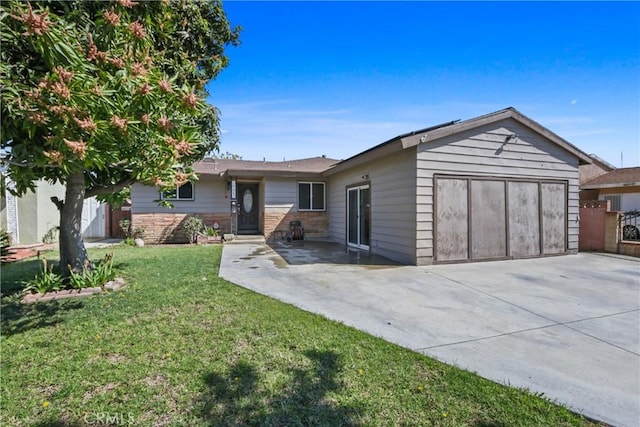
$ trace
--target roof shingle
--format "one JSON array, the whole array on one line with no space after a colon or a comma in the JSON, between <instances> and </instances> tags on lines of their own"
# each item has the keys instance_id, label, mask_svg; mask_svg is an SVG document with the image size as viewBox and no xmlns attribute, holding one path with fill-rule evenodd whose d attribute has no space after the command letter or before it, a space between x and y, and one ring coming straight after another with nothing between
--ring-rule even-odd
<instances>
[{"instance_id":1,"label":"roof shingle","mask_svg":"<svg viewBox=\"0 0 640 427\"><path fill-rule=\"evenodd\" d=\"M278 162L264 161L230 160L226 159L205 159L194 164L195 171L200 174L205 174L224 175L227 171L242 172L256 172L309 173L319 173L323 172L339 162L339 160L322 157L315 157L302 159Z\"/></svg>"},{"instance_id":2,"label":"roof shingle","mask_svg":"<svg viewBox=\"0 0 640 427\"><path fill-rule=\"evenodd\" d=\"M597 177L585 183L580 187L583 189L620 186L640 185L640 167L631 167L629 168L623 168L615 169Z\"/></svg>"}]
</instances>

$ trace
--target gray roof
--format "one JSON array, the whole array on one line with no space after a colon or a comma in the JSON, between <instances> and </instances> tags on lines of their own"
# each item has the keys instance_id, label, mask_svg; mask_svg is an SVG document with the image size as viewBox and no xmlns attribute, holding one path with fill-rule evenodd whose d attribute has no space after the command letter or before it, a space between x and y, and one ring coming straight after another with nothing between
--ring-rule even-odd
<instances>
[{"instance_id":1,"label":"gray roof","mask_svg":"<svg viewBox=\"0 0 640 427\"><path fill-rule=\"evenodd\" d=\"M581 189L589 189L610 188L636 186L640 186L640 167L631 167L629 168L623 168L615 169L597 177L581 185Z\"/></svg>"},{"instance_id":2,"label":"gray roof","mask_svg":"<svg viewBox=\"0 0 640 427\"><path fill-rule=\"evenodd\" d=\"M279 162L214 159L204 159L194 165L195 171L200 174L241 177L254 177L271 176L294 177L315 176L322 175L327 176L352 167L422 143L428 143L446 136L454 134L486 124L509 118L514 119L537 132L577 157L580 164L591 164L593 159L575 146L543 126L524 115L511 106L505 109L464 121L456 120L400 135L364 151L343 161L327 158L325 156Z\"/></svg>"},{"instance_id":3,"label":"gray roof","mask_svg":"<svg viewBox=\"0 0 640 427\"><path fill-rule=\"evenodd\" d=\"M226 159L212 159L208 158L194 164L195 171L199 174L227 176L300 176L318 174L327 170L339 162L339 160L327 158L323 156L278 162L266 161L230 160Z\"/></svg>"}]
</instances>

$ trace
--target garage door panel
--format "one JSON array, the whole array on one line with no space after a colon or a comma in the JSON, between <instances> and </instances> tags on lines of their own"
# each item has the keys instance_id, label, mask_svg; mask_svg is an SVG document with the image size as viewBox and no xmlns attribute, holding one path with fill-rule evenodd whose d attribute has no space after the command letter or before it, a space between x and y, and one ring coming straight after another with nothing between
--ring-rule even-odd
<instances>
[{"instance_id":1,"label":"garage door panel","mask_svg":"<svg viewBox=\"0 0 640 427\"><path fill-rule=\"evenodd\" d=\"M540 229L539 206L539 198L538 183L532 182L508 182L508 193L509 207L508 211L509 219L509 241L510 255L516 257L536 256L540 254Z\"/></svg>"},{"instance_id":2,"label":"garage door panel","mask_svg":"<svg viewBox=\"0 0 640 427\"><path fill-rule=\"evenodd\" d=\"M559 183L541 183L542 207L542 228L543 232L542 239L543 254L551 254L562 253L566 251L566 185Z\"/></svg>"},{"instance_id":3,"label":"garage door panel","mask_svg":"<svg viewBox=\"0 0 640 427\"><path fill-rule=\"evenodd\" d=\"M471 255L474 259L503 257L507 256L506 240L505 181L473 180L471 184L471 238L472 244Z\"/></svg>"},{"instance_id":4,"label":"garage door panel","mask_svg":"<svg viewBox=\"0 0 640 427\"><path fill-rule=\"evenodd\" d=\"M437 262L530 257L566 253L567 243L567 183L559 181L508 179L484 177L438 176L434 184L434 205L435 253Z\"/></svg>"},{"instance_id":5,"label":"garage door panel","mask_svg":"<svg viewBox=\"0 0 640 427\"><path fill-rule=\"evenodd\" d=\"M437 222L436 235L437 261L455 261L466 260L468 256L468 195L467 180L463 179L437 179L436 184Z\"/></svg>"}]
</instances>

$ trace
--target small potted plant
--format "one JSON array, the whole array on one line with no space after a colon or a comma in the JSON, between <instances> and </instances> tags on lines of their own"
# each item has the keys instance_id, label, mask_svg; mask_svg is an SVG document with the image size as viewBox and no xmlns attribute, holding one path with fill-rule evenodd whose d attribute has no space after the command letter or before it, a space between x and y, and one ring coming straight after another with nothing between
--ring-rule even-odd
<instances>
[{"instance_id":1,"label":"small potted plant","mask_svg":"<svg viewBox=\"0 0 640 427\"><path fill-rule=\"evenodd\" d=\"M218 225L217 223L212 226L205 226L202 232L198 235L198 239L197 243L200 244L213 243L217 243L221 242L221 237L218 231Z\"/></svg>"}]
</instances>

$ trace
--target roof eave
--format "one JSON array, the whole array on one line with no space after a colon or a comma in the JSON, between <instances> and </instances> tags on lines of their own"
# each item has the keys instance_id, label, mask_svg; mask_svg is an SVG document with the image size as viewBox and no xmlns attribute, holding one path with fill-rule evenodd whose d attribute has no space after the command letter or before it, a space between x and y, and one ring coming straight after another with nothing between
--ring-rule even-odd
<instances>
[{"instance_id":1,"label":"roof eave","mask_svg":"<svg viewBox=\"0 0 640 427\"><path fill-rule=\"evenodd\" d=\"M596 184L585 184L580 186L580 190L591 190L602 189L619 188L640 187L640 182L626 182L624 183L618 183Z\"/></svg>"},{"instance_id":2,"label":"roof eave","mask_svg":"<svg viewBox=\"0 0 640 427\"><path fill-rule=\"evenodd\" d=\"M287 171L277 170L270 171L266 170L235 170L229 169L221 176L224 178L252 179L268 177L291 178L317 178L322 176L320 172Z\"/></svg>"},{"instance_id":3,"label":"roof eave","mask_svg":"<svg viewBox=\"0 0 640 427\"><path fill-rule=\"evenodd\" d=\"M326 177L362 164L399 152L404 150L400 141L397 137L366 151L345 160L337 164L322 172L322 176Z\"/></svg>"}]
</instances>

